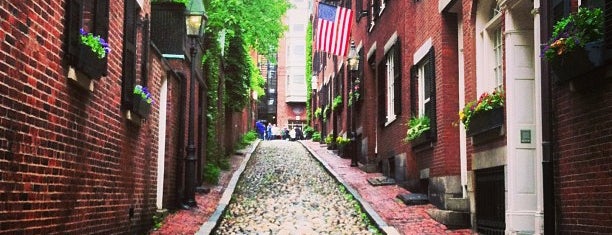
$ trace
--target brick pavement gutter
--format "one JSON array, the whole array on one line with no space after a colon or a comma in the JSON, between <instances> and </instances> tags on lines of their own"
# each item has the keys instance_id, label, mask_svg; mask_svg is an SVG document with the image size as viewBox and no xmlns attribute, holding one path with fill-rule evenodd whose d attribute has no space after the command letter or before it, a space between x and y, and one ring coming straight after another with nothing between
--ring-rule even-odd
<instances>
[{"instance_id":1,"label":"brick pavement gutter","mask_svg":"<svg viewBox=\"0 0 612 235\"><path fill-rule=\"evenodd\" d=\"M350 159L342 159L316 142L308 140L300 142L325 168L329 172L352 193L381 230L385 233L390 234L435 234L458 235L465 235L472 234L471 229L462 229L452 230L434 220L427 214L427 210L436 208L432 204L423 205L416 205L408 206L395 197L399 194L411 193L405 189L396 185L380 186L373 186L367 183L367 179L371 177L381 176L381 173L366 173L356 167L350 167Z\"/></svg>"},{"instance_id":2,"label":"brick pavement gutter","mask_svg":"<svg viewBox=\"0 0 612 235\"><path fill-rule=\"evenodd\" d=\"M231 179L218 203L218 205L215 211L203 225L200 228L195 234L200 235L204 235L211 234L212 232L218 224L221 217L227 208L229 204L236 187L237 183L245 169L247 164L250 159L252 154L260 143L259 138L256 143L252 145L250 149L245 153L245 157L241 164L238 168L233 174Z\"/></svg>"},{"instance_id":3,"label":"brick pavement gutter","mask_svg":"<svg viewBox=\"0 0 612 235\"><path fill-rule=\"evenodd\" d=\"M358 191L351 186L338 174L333 170L331 166L316 153L312 148L303 141L299 141L310 153L331 175L349 191L362 207L380 230L384 233L390 235L400 234L397 229L393 227L388 225L372 207L366 200L362 198Z\"/></svg>"}]
</instances>

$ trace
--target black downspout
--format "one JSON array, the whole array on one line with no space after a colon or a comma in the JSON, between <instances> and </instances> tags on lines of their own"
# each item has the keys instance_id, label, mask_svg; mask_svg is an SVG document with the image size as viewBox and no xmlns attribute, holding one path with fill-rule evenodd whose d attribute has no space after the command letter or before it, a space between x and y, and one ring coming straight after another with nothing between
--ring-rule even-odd
<instances>
[{"instance_id":1,"label":"black downspout","mask_svg":"<svg viewBox=\"0 0 612 235\"><path fill-rule=\"evenodd\" d=\"M542 115L542 155L543 189L544 223L544 234L556 234L557 228L556 202L555 198L554 162L552 150L552 107L551 80L548 65L545 60L541 60L541 79ZM550 24L549 14L550 10L549 1L543 0L540 7L540 36L543 42L548 39Z\"/></svg>"},{"instance_id":2,"label":"black downspout","mask_svg":"<svg viewBox=\"0 0 612 235\"><path fill-rule=\"evenodd\" d=\"M185 126L186 118L185 114L186 100L186 93L187 81L184 74L180 72L175 72L178 76L181 82L179 91L180 97L179 111L177 113L178 118L179 118L177 139L178 143L176 147L177 154L176 159L176 176L175 180L176 190L176 195L178 195L178 200L176 204L179 207L182 203L184 198L183 195L183 191L184 187L182 178L183 174L183 159L186 159L185 152Z\"/></svg>"}]
</instances>

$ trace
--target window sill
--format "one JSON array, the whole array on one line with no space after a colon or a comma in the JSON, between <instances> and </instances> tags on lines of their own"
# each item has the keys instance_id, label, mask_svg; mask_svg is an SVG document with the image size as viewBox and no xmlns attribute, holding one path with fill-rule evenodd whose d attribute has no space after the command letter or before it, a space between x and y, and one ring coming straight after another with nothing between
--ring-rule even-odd
<instances>
[{"instance_id":1,"label":"window sill","mask_svg":"<svg viewBox=\"0 0 612 235\"><path fill-rule=\"evenodd\" d=\"M94 82L87 76L73 67L69 65L67 77L71 81L76 85L81 88L89 91L92 92L94 91Z\"/></svg>"},{"instance_id":2,"label":"window sill","mask_svg":"<svg viewBox=\"0 0 612 235\"><path fill-rule=\"evenodd\" d=\"M396 119L397 121L397 117L395 114L394 116L388 117L386 123L385 121L385 125L384 126L386 127L393 123Z\"/></svg>"},{"instance_id":3,"label":"window sill","mask_svg":"<svg viewBox=\"0 0 612 235\"><path fill-rule=\"evenodd\" d=\"M124 113L127 120L136 125L137 126L141 126L142 123L145 119L142 118L134 112L133 112L130 110L126 110Z\"/></svg>"}]
</instances>

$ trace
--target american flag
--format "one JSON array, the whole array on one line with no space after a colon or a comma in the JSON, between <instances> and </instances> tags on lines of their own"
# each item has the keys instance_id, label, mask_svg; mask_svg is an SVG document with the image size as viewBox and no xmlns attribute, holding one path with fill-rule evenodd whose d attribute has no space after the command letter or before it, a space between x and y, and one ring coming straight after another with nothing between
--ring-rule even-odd
<instances>
[{"instance_id":1,"label":"american flag","mask_svg":"<svg viewBox=\"0 0 612 235\"><path fill-rule=\"evenodd\" d=\"M353 17L353 13L350 9L319 3L318 8L317 27L315 45L316 50L328 52L340 56L345 56L348 51L350 33L352 24L351 24Z\"/></svg>"}]
</instances>

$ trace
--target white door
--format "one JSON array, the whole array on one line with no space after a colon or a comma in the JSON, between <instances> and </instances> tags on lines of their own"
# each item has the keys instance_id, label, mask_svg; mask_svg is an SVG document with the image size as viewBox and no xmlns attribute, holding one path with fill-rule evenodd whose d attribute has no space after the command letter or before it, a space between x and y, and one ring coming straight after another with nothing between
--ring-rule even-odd
<instances>
[{"instance_id":1,"label":"white door","mask_svg":"<svg viewBox=\"0 0 612 235\"><path fill-rule=\"evenodd\" d=\"M157 173L157 190L156 205L158 209L163 209L163 192L164 182L165 160L165 152L166 130L167 96L168 87L167 83L167 79L164 79L160 91L159 109L158 138L158 149L157 164L158 168Z\"/></svg>"}]
</instances>

